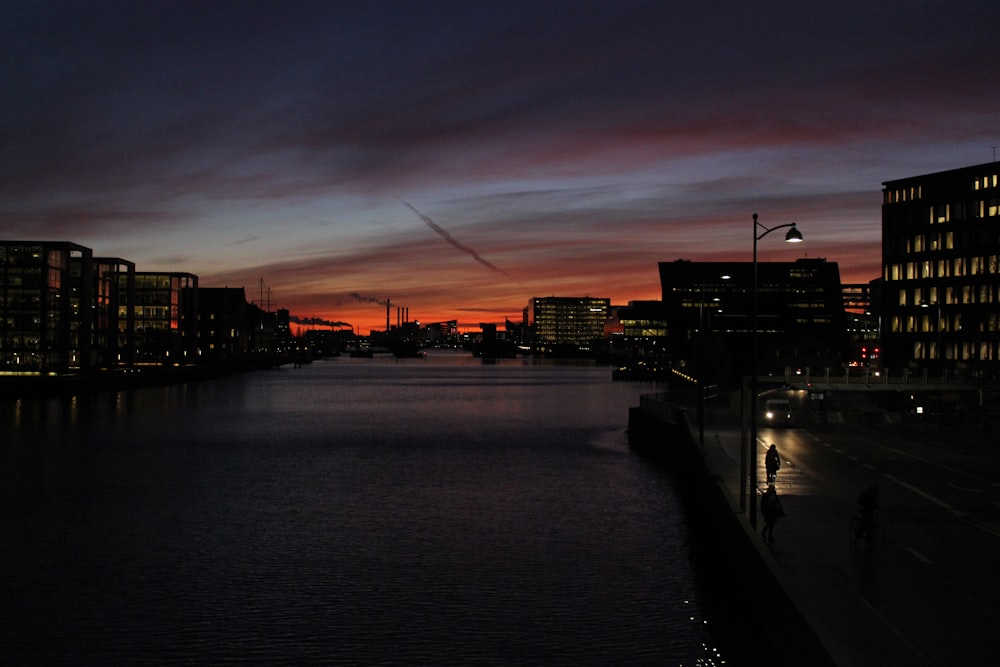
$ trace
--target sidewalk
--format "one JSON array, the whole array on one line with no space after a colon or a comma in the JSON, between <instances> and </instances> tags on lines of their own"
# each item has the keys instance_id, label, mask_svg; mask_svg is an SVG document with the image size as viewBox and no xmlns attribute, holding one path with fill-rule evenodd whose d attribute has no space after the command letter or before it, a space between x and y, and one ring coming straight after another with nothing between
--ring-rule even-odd
<instances>
[{"instance_id":1,"label":"sidewalk","mask_svg":"<svg viewBox=\"0 0 1000 667\"><path fill-rule=\"evenodd\" d=\"M698 446L696 429L691 437L711 476L718 484L751 545L836 665L849 666L875 665L924 666L933 664L918 649L905 640L897 629L866 600L860 587L865 584L858 572L876 577L877 572L893 567L889 550L869 551L865 545L849 546L844 504L825 495L820 483L795 468L791 462L784 461L776 485L787 515L776 523L774 544L767 545L758 533L764 524L758 511L756 530L749 525L749 517L739 507L741 431L737 420L717 414L705 428L705 445ZM765 445L759 442L757 480L763 486Z\"/></svg>"}]
</instances>

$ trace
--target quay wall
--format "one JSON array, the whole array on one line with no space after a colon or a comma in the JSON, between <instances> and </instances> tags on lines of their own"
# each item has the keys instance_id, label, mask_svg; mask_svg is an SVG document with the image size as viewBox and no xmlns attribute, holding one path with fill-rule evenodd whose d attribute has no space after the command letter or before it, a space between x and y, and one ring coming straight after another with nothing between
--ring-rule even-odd
<instances>
[{"instance_id":1,"label":"quay wall","mask_svg":"<svg viewBox=\"0 0 1000 667\"><path fill-rule=\"evenodd\" d=\"M741 627L736 640L759 646L761 664L823 666L836 664L817 633L796 605L766 547L740 507L739 499L725 482L720 466L711 465L691 428L686 411L657 397L644 397L639 407L630 408L628 429L630 445L636 452L664 467L678 480L692 512L692 539L706 542L712 551L712 561L720 570L731 574L723 584L735 589L725 595L726 603L738 607L733 614ZM767 637L747 636L741 629L753 627L753 632L763 632Z\"/></svg>"}]
</instances>

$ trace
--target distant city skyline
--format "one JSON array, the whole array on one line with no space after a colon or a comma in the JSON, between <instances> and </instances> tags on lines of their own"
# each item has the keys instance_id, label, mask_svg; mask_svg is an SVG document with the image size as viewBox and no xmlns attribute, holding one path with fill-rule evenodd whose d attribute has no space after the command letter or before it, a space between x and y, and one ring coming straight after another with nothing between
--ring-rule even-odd
<instances>
[{"instance_id":1,"label":"distant city skyline","mask_svg":"<svg viewBox=\"0 0 1000 667\"><path fill-rule=\"evenodd\" d=\"M190 271L207 287L243 287L254 302L264 281L269 304L301 318L346 323L362 334L386 326L385 300L424 323L456 319L464 329L516 319L533 296L606 296L614 304L660 297L658 261L750 261L752 213L768 226L796 221L807 243L789 246L770 236L758 246L761 262L821 256L839 265L843 282L868 282L881 274L881 182L993 161L1000 138L1000 44L994 35L1000 8L985 1L852 3L817 7L794 3L721 3L678 9L665 2L337 3L15 2L6 3L0 33L0 238L71 241L136 263L138 271Z\"/></svg>"}]
</instances>

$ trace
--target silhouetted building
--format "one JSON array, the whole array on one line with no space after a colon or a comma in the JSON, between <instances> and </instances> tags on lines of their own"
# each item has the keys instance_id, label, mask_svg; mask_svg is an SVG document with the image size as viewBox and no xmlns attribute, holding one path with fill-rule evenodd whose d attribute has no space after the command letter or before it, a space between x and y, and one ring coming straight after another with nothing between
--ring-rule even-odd
<instances>
[{"instance_id":1,"label":"silhouetted building","mask_svg":"<svg viewBox=\"0 0 1000 667\"><path fill-rule=\"evenodd\" d=\"M992 163L884 182L882 215L884 301L882 358L885 366L960 372L995 377L1000 373L1000 163Z\"/></svg>"},{"instance_id":2,"label":"silhouetted building","mask_svg":"<svg viewBox=\"0 0 1000 667\"><path fill-rule=\"evenodd\" d=\"M251 333L252 325L244 288L210 288L198 287L198 306L199 310L198 327L199 347L205 359L211 361L230 361L234 359L247 356L251 350Z\"/></svg>"},{"instance_id":3,"label":"silhouetted building","mask_svg":"<svg viewBox=\"0 0 1000 667\"><path fill-rule=\"evenodd\" d=\"M93 319L91 348L93 356L91 366L97 368L131 367L135 361L135 313L128 306L135 289L135 266L133 262L118 258L94 257L93 262Z\"/></svg>"},{"instance_id":4,"label":"silhouetted building","mask_svg":"<svg viewBox=\"0 0 1000 667\"><path fill-rule=\"evenodd\" d=\"M93 310L91 306L92 276L92 249L69 242L35 241L0 241L0 372L63 372L86 369L91 360Z\"/></svg>"},{"instance_id":5,"label":"silhouetted building","mask_svg":"<svg viewBox=\"0 0 1000 667\"><path fill-rule=\"evenodd\" d=\"M881 278L862 284L844 284L842 290L843 294L847 331L850 349L848 365L875 368L880 366L881 335L880 330L881 319L880 315Z\"/></svg>"},{"instance_id":6,"label":"silhouetted building","mask_svg":"<svg viewBox=\"0 0 1000 667\"><path fill-rule=\"evenodd\" d=\"M669 352L673 366L698 373L700 369L713 379L732 380L750 372L753 311L753 262L695 262L679 260L659 265L662 295L668 326ZM801 259L794 262L758 262L756 366L759 374L787 374L810 369L813 374L841 368L847 356L847 336L838 264L821 259Z\"/></svg>"},{"instance_id":7,"label":"silhouetted building","mask_svg":"<svg viewBox=\"0 0 1000 667\"><path fill-rule=\"evenodd\" d=\"M134 298L130 304L135 322L136 363L147 364L180 364L195 363L199 361L199 350L197 345L198 323L198 277L192 274L176 272L135 272Z\"/></svg>"}]
</instances>

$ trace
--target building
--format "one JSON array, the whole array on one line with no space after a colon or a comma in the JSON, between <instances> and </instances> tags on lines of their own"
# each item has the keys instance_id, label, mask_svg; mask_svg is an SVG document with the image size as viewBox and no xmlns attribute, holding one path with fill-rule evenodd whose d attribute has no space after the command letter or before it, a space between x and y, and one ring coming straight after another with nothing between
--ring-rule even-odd
<instances>
[{"instance_id":1,"label":"building","mask_svg":"<svg viewBox=\"0 0 1000 667\"><path fill-rule=\"evenodd\" d=\"M551 296L531 298L525 311L526 325L531 333L535 345L543 349L564 346L585 347L603 338L605 325L610 307L610 298L578 297L560 297Z\"/></svg>"},{"instance_id":2,"label":"building","mask_svg":"<svg viewBox=\"0 0 1000 667\"><path fill-rule=\"evenodd\" d=\"M198 346L206 360L215 361L228 361L247 356L251 350L251 334L252 324L244 288L209 288L199 287L198 292L199 315L198 322Z\"/></svg>"},{"instance_id":3,"label":"building","mask_svg":"<svg viewBox=\"0 0 1000 667\"><path fill-rule=\"evenodd\" d=\"M287 357L291 350L290 318L287 309L274 313L263 311L257 305L247 302L244 288L207 288L198 286L197 291L197 320L198 336L197 349L203 361L228 363L236 361L265 363L271 359Z\"/></svg>"},{"instance_id":4,"label":"building","mask_svg":"<svg viewBox=\"0 0 1000 667\"><path fill-rule=\"evenodd\" d=\"M93 255L91 249L69 242L35 241L0 241L0 372L27 373L62 373L86 369L91 362L92 328L92 269Z\"/></svg>"},{"instance_id":5,"label":"building","mask_svg":"<svg viewBox=\"0 0 1000 667\"><path fill-rule=\"evenodd\" d=\"M662 301L630 301L627 306L613 308L606 331L610 342L610 349L613 357L623 357L636 360L654 360L667 361L668 327L666 312Z\"/></svg>"},{"instance_id":6,"label":"building","mask_svg":"<svg viewBox=\"0 0 1000 667\"><path fill-rule=\"evenodd\" d=\"M141 364L184 364L199 362L198 331L198 277L192 274L175 272L136 272L134 292L130 301L123 311L131 310L135 328L135 362ZM120 312L120 317L126 320L130 313Z\"/></svg>"},{"instance_id":7,"label":"building","mask_svg":"<svg viewBox=\"0 0 1000 667\"><path fill-rule=\"evenodd\" d=\"M884 367L918 369L934 374L958 373L975 377L997 378L1000 373L1000 162L992 163L884 182L882 211L883 317L882 358Z\"/></svg>"},{"instance_id":8,"label":"building","mask_svg":"<svg viewBox=\"0 0 1000 667\"><path fill-rule=\"evenodd\" d=\"M134 311L126 306L134 298L135 280L135 263L119 258L94 257L92 264L93 282L92 358L90 368L103 369L122 367L131 367L135 362L135 322Z\"/></svg>"},{"instance_id":9,"label":"building","mask_svg":"<svg viewBox=\"0 0 1000 667\"><path fill-rule=\"evenodd\" d=\"M120 258L94 256L91 249L71 242L43 241L0 241L0 374L72 374L132 367L136 365L183 365L232 360L271 365L288 357L292 341L288 311L266 312L246 301L244 288L199 289L197 275L178 272L136 272L134 263Z\"/></svg>"},{"instance_id":10,"label":"building","mask_svg":"<svg viewBox=\"0 0 1000 667\"><path fill-rule=\"evenodd\" d=\"M754 303L754 266L752 262L696 262L679 260L659 265L663 303L668 326L668 345L671 363L675 368L689 370L720 382L731 381L750 372ZM784 374L809 371L815 374L840 370L849 356L843 298L838 265L823 259L801 259L794 262L762 262L757 264L757 369L760 374Z\"/></svg>"}]
</instances>

